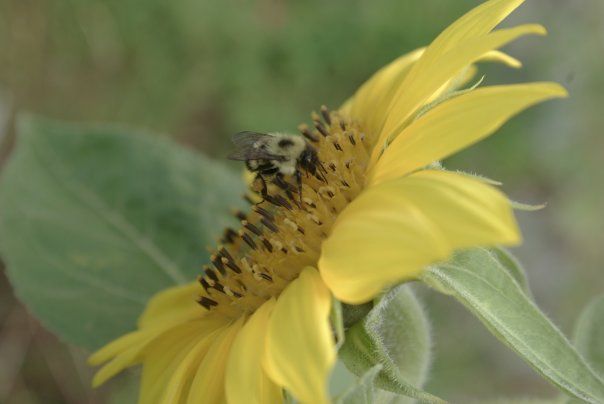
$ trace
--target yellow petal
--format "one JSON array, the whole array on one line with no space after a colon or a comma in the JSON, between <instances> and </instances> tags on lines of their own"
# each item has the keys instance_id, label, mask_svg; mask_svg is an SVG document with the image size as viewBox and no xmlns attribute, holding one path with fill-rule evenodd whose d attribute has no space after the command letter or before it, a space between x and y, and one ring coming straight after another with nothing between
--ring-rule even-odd
<instances>
[{"instance_id":1,"label":"yellow petal","mask_svg":"<svg viewBox=\"0 0 604 404\"><path fill-rule=\"evenodd\" d=\"M416 70L421 60L417 62L413 69L407 76L392 104L390 105L386 121L380 135L377 145L372 154L371 164L375 164L386 141L391 141L402 129L408 122L413 113L429 99L450 80L458 74L467 66L478 60L481 56L506 44L521 36L531 34L545 34L545 30L541 25L530 24L508 29L503 29L484 36L469 39L462 42L441 56L431 64L424 66L422 70Z\"/></svg>"},{"instance_id":2,"label":"yellow petal","mask_svg":"<svg viewBox=\"0 0 604 404\"><path fill-rule=\"evenodd\" d=\"M225 370L231 347L246 318L242 317L233 324L226 328L223 332L219 333L199 367L192 382L187 403L192 404L204 403L213 404L223 403L226 401L225 390ZM261 344L261 340L257 343Z\"/></svg>"},{"instance_id":3,"label":"yellow petal","mask_svg":"<svg viewBox=\"0 0 604 404\"><path fill-rule=\"evenodd\" d=\"M483 36L488 33L514 10L522 4L524 0L493 0L484 3L471 10L452 24L439 35L430 45L421 59L412 71L408 80L406 80L404 86L411 81L427 77L425 71L427 67L430 67L442 62L442 57L449 51L455 48L461 43L469 39ZM407 91L402 87L396 94L400 96Z\"/></svg>"},{"instance_id":4,"label":"yellow petal","mask_svg":"<svg viewBox=\"0 0 604 404\"><path fill-rule=\"evenodd\" d=\"M388 107L391 103L396 92L414 63L419 59L426 49L420 48L398 58L378 71L358 89L354 96L345 103L338 111L353 119L363 123L364 127L368 134L378 134L384 122ZM514 58L500 51L489 51L478 60L482 62L499 62L517 68L521 66L521 62ZM445 85L440 93L446 92L448 88L454 88L468 81L469 77L465 74L463 78L451 79L449 83Z\"/></svg>"},{"instance_id":5,"label":"yellow petal","mask_svg":"<svg viewBox=\"0 0 604 404\"><path fill-rule=\"evenodd\" d=\"M456 44L469 38L481 36L488 33L524 2L524 0L492 0L481 4L468 12L457 20L443 31L431 44L426 53L426 58L421 62L429 64L441 54L455 47Z\"/></svg>"},{"instance_id":6,"label":"yellow petal","mask_svg":"<svg viewBox=\"0 0 604 404\"><path fill-rule=\"evenodd\" d=\"M486 34L523 2L523 0L494 0L486 3L472 10L453 24L438 37L429 47L426 54L426 48L421 48L400 57L377 72L357 91L355 95L340 108L340 112L358 121L363 123L368 135L376 135L380 133L390 106L394 98L407 92L401 86L418 60L425 66L435 62L440 56L460 42L466 39ZM515 59L500 52L491 51L481 57L481 61L498 61L518 68L521 64ZM436 98L452 85L443 83L441 91L437 91L431 96L432 100ZM459 84L457 79L453 78L448 81ZM420 68L414 68L415 72Z\"/></svg>"},{"instance_id":7,"label":"yellow petal","mask_svg":"<svg viewBox=\"0 0 604 404\"><path fill-rule=\"evenodd\" d=\"M213 332L206 336L199 339L195 344L186 354L171 377L167 384L165 393L163 395L162 404L176 404L185 403L197 369L199 365L203 360L215 338L218 332Z\"/></svg>"},{"instance_id":8,"label":"yellow petal","mask_svg":"<svg viewBox=\"0 0 604 404\"><path fill-rule=\"evenodd\" d=\"M217 316L209 316L180 324L168 328L162 327L152 327L127 334L103 347L89 358L89 364L96 365L110 360L110 362L103 366L95 375L93 379L93 387L97 387L124 369L148 360L148 356L152 355L157 346L161 347L165 340L171 338L180 333L186 333L194 329L197 336L202 337L213 332L226 324L226 320Z\"/></svg>"},{"instance_id":9,"label":"yellow petal","mask_svg":"<svg viewBox=\"0 0 604 404\"><path fill-rule=\"evenodd\" d=\"M335 346L328 320L331 307L331 296L316 269L308 267L284 291L278 299L270 319L266 341L264 367L271 379L291 392L297 400L303 403L314 404L328 403L327 381L336 358Z\"/></svg>"},{"instance_id":10,"label":"yellow petal","mask_svg":"<svg viewBox=\"0 0 604 404\"><path fill-rule=\"evenodd\" d=\"M427 104L431 104L441 98L449 96L453 91L457 91L472 80L478 72L478 67L474 64L468 66L450 80L438 90L428 99ZM523 65L520 61L505 53L500 51L489 51L478 59L477 62L494 62L503 64L513 68L519 68Z\"/></svg>"},{"instance_id":11,"label":"yellow petal","mask_svg":"<svg viewBox=\"0 0 604 404\"><path fill-rule=\"evenodd\" d=\"M200 320L191 322L182 324L172 329L153 341L146 349L145 357L143 367L139 397L139 403L151 404L160 403L169 386L169 381L182 362L199 341L209 335L204 331L204 327L200 324Z\"/></svg>"},{"instance_id":12,"label":"yellow petal","mask_svg":"<svg viewBox=\"0 0 604 404\"><path fill-rule=\"evenodd\" d=\"M417 278L425 266L448 258L454 249L501 244L515 244L519 242L519 235L510 205L506 197L495 188L466 176L444 171L421 171L407 177L396 179L368 189L350 204L339 216L330 236L323 244L319 267L322 277L336 297L347 303L357 304L370 300L385 287L397 282Z\"/></svg>"},{"instance_id":13,"label":"yellow petal","mask_svg":"<svg viewBox=\"0 0 604 404\"><path fill-rule=\"evenodd\" d=\"M270 300L260 307L248 321L239 333L234 342L229 356L226 373L226 388L227 404L277 404L283 402L282 389L268 378L262 367L262 362L264 354L264 342L267 331L269 318L275 303L274 299Z\"/></svg>"},{"instance_id":14,"label":"yellow petal","mask_svg":"<svg viewBox=\"0 0 604 404\"><path fill-rule=\"evenodd\" d=\"M134 346L139 346L151 337L151 333L147 333L139 331L132 332L124 335L104 346L92 354L88 359L88 363L93 366L95 366L107 361L114 357L118 354L125 351Z\"/></svg>"},{"instance_id":15,"label":"yellow petal","mask_svg":"<svg viewBox=\"0 0 604 404\"><path fill-rule=\"evenodd\" d=\"M443 56L449 51L456 48L461 43L469 39L479 37L488 33L514 10L522 4L524 0L493 0L484 3L471 10L452 24L439 35L430 45L405 79L403 85L396 92L396 98L409 97L409 89L413 87L413 81L424 80L429 77L427 70L443 62ZM446 81L437 86L435 90L444 85ZM474 60L470 60L465 65L470 65Z\"/></svg>"},{"instance_id":16,"label":"yellow petal","mask_svg":"<svg viewBox=\"0 0 604 404\"><path fill-rule=\"evenodd\" d=\"M154 341L153 337L148 333L137 331L139 332L129 334L116 341L122 344L124 340L128 337L136 335L145 336L146 338L138 342L132 341L132 343L127 346L122 347L121 351L115 353L113 359L102 367L95 375L92 382L93 387L97 387L124 369L131 366L141 363L143 360L143 353L150 343ZM183 329L181 324L181 328L177 327L166 334L172 336L179 333L179 329Z\"/></svg>"},{"instance_id":17,"label":"yellow petal","mask_svg":"<svg viewBox=\"0 0 604 404\"><path fill-rule=\"evenodd\" d=\"M503 52L497 50L493 50L488 52L482 56L479 60L479 62L495 62L504 64L509 67L518 69L522 67L522 62L515 58Z\"/></svg>"},{"instance_id":18,"label":"yellow petal","mask_svg":"<svg viewBox=\"0 0 604 404\"><path fill-rule=\"evenodd\" d=\"M89 357L88 362L92 365L97 365L106 361L120 353L125 351L132 347L142 348L146 341L150 341L166 330L177 324L201 317L206 312L194 301L198 293L197 289L199 285L194 283L184 286L177 286L158 293L150 300L144 312L139 319L139 330L125 335L104 346Z\"/></svg>"},{"instance_id":19,"label":"yellow petal","mask_svg":"<svg viewBox=\"0 0 604 404\"><path fill-rule=\"evenodd\" d=\"M126 368L141 363L140 353L143 348L147 345L150 340L144 333L137 332L128 334L114 342L121 346L119 351L110 356L100 355L92 356L88 359L90 364L96 365L111 359L109 362L96 372L92 381L92 386L95 388L101 385L114 376Z\"/></svg>"},{"instance_id":20,"label":"yellow petal","mask_svg":"<svg viewBox=\"0 0 604 404\"><path fill-rule=\"evenodd\" d=\"M176 323L189 318L198 318L206 312L201 306L195 303L196 298L200 295L201 287L198 282L193 282L186 285L172 287L162 291L153 296L147 305L145 310L139 319L138 324L140 328L148 326L152 323L156 324L167 323Z\"/></svg>"},{"instance_id":21,"label":"yellow petal","mask_svg":"<svg viewBox=\"0 0 604 404\"><path fill-rule=\"evenodd\" d=\"M352 119L363 123L364 127L368 134L376 134L383 123L388 106L392 102L392 98L398 88L413 65L420 57L424 51L424 47L413 51L398 58L381 69L359 88L352 99L339 110L347 115Z\"/></svg>"},{"instance_id":22,"label":"yellow petal","mask_svg":"<svg viewBox=\"0 0 604 404\"><path fill-rule=\"evenodd\" d=\"M552 83L533 83L518 85L496 86L478 89L451 99L435 107L408 126L388 147L368 176L368 183L374 185L406 174L412 171L444 158L492 134L514 115L535 104L552 98L565 96L566 92L560 85Z\"/></svg>"}]
</instances>

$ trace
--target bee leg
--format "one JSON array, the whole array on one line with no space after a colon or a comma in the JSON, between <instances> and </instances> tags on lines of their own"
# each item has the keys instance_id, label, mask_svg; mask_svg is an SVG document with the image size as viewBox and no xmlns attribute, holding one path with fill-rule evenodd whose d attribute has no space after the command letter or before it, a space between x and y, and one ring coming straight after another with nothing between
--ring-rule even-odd
<instances>
[{"instance_id":1,"label":"bee leg","mask_svg":"<svg viewBox=\"0 0 604 404\"><path fill-rule=\"evenodd\" d=\"M259 179L261 181L262 187L260 191L260 193L263 199L262 200L260 203L264 202L266 199L268 195L268 187L264 178L261 174L257 174L255 179L254 181L258 180Z\"/></svg>"},{"instance_id":2,"label":"bee leg","mask_svg":"<svg viewBox=\"0 0 604 404\"><path fill-rule=\"evenodd\" d=\"M300 207L304 206L302 204L302 175L300 170L296 170L295 176L298 189L299 198L300 206Z\"/></svg>"},{"instance_id":3,"label":"bee leg","mask_svg":"<svg viewBox=\"0 0 604 404\"><path fill-rule=\"evenodd\" d=\"M301 208L301 206L295 198L292 192L296 189L290 183L285 180L283 174L279 173L277 173L273 181L273 183L283 190L286 194L288 198L300 208ZM295 172L298 173L298 171Z\"/></svg>"},{"instance_id":4,"label":"bee leg","mask_svg":"<svg viewBox=\"0 0 604 404\"><path fill-rule=\"evenodd\" d=\"M286 191L289 189L289 185L284 179L282 174L280 173L276 173L272 182L284 191Z\"/></svg>"}]
</instances>

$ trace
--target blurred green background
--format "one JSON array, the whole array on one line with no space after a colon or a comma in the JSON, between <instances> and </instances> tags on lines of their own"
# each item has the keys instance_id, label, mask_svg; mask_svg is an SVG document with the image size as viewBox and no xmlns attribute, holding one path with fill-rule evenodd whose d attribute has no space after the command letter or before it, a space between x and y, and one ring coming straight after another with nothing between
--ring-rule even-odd
<instances>
[{"instance_id":1,"label":"blurred green background","mask_svg":"<svg viewBox=\"0 0 604 404\"><path fill-rule=\"evenodd\" d=\"M11 152L15 115L26 110L70 121L118 121L160 133L218 158L225 155L230 134L245 129L264 131L292 130L320 105L338 106L376 69L403 53L428 43L446 26L480 0L412 0L262 1L145 0L0 0L0 154L3 162ZM508 123L498 134L445 162L448 167L477 172L504 182L505 191L518 201L549 204L544 211L518 214L526 243L514 251L525 265L537 303L570 336L575 318L592 296L602 292L604 177L601 167L604 150L604 56L604 2L600 0L531 0L505 23L542 22L550 31L548 38L527 38L505 49L525 62L525 68L515 72L500 66L485 66L486 83L552 80L567 86L572 98L539 106ZM93 392L89 387L91 372L83 362L84 353L62 344L39 325L15 299L4 276L0 272L0 403L85 403L128 402L123 379ZM556 396L555 390L499 343L463 309L444 297L422 292L426 308L432 316L435 360L427 390L457 403L499 396Z\"/></svg>"}]
</instances>

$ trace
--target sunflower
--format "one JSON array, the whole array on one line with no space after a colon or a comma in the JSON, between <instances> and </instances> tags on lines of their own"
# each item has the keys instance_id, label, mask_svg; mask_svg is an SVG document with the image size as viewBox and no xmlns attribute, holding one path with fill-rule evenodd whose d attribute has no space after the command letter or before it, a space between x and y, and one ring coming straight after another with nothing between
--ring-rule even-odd
<instances>
[{"instance_id":1,"label":"sunflower","mask_svg":"<svg viewBox=\"0 0 604 404\"><path fill-rule=\"evenodd\" d=\"M317 149L325 174L303 178L300 196L291 182L272 183L265 201L253 203L249 212L236 214L242 222L239 229L228 228L197 282L164 290L151 299L138 322L138 329L106 345L89 358L92 365L104 364L92 381L96 387L125 368L142 363L140 403L280 403L286 391L302 403L328 403L327 382L337 356L335 340L329 318L333 298L352 305L367 302L389 286L418 278L427 265L448 259L454 250L476 246L515 245L521 240L509 200L484 179L447 171L434 163L490 135L515 114L546 99L566 96L565 90L552 82L463 88L476 75L476 61L497 61L517 68L521 63L496 49L524 35L546 33L540 25L526 25L492 31L522 0L491 0L469 12L439 35L430 46L400 57L376 73L338 110L331 111L324 107L312 115L313 125L299 127L301 134Z\"/></svg>"}]
</instances>

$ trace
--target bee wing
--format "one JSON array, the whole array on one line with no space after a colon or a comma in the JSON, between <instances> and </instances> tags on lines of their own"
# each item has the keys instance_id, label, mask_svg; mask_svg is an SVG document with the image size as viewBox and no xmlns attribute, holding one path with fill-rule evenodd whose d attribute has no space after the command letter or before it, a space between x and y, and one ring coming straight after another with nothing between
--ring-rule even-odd
<instances>
[{"instance_id":1,"label":"bee wing","mask_svg":"<svg viewBox=\"0 0 604 404\"><path fill-rule=\"evenodd\" d=\"M237 149L228 156L229 159L242 161L263 159L270 160L277 160L281 161L286 159L283 156L273 154L262 148L258 147L259 142L268 142L273 137L272 135L249 131L239 132L232 136L232 141Z\"/></svg>"}]
</instances>

